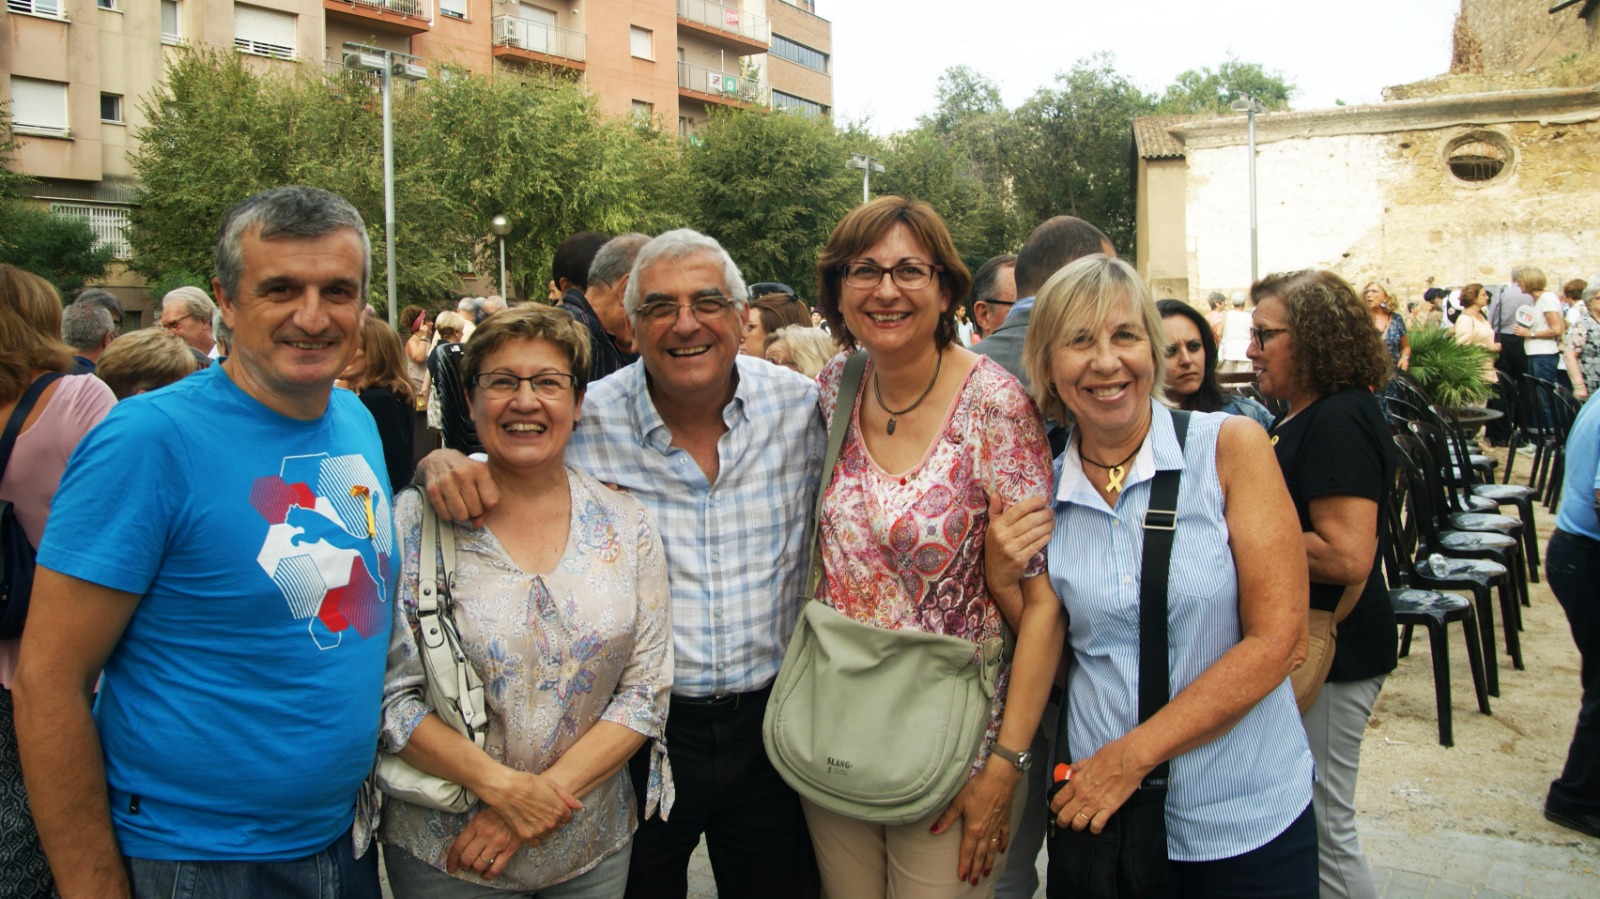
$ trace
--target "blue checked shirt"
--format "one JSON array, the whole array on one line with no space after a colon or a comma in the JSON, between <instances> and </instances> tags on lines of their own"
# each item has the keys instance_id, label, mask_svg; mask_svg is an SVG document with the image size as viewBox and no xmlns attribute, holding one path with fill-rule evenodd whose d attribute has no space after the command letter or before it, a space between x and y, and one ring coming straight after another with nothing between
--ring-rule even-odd
<instances>
[{"instance_id":1,"label":"blue checked shirt","mask_svg":"<svg viewBox=\"0 0 1600 899\"><path fill-rule=\"evenodd\" d=\"M709 483L689 452L671 445L672 436L649 397L643 363L637 362L590 386L566 458L598 479L625 488L651 512L663 541L668 569L675 657L673 695L692 698L751 691L767 685L776 675L799 612L809 555L810 527L826 436L814 382L785 368L742 355L736 360L738 381L734 396L722 412L727 431L718 441L719 469L716 483Z\"/></svg>"}]
</instances>

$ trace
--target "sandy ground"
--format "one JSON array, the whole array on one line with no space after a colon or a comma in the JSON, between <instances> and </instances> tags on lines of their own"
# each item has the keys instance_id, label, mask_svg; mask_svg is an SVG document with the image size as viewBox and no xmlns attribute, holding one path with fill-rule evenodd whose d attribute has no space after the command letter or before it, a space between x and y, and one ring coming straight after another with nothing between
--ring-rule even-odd
<instances>
[{"instance_id":1,"label":"sandy ground","mask_svg":"<svg viewBox=\"0 0 1600 899\"><path fill-rule=\"evenodd\" d=\"M1526 670L1514 670L1506 653L1496 600L1496 628L1500 668L1500 697L1491 697L1492 716L1478 713L1460 627L1452 628L1450 651L1455 746L1447 749L1439 744L1429 641L1424 630L1418 629L1410 652L1382 688L1366 733L1357 793L1358 826L1381 832L1421 837L1442 832L1478 834L1544 846L1571 848L1573 870L1592 874L1600 868L1600 841L1549 823L1541 815L1547 788L1563 765L1580 701L1579 658L1562 611L1546 583L1530 584L1532 608L1524 608L1522 644ZM1555 520L1542 505L1536 509L1541 557ZM1512 483L1525 483L1526 455L1522 456Z\"/></svg>"}]
</instances>

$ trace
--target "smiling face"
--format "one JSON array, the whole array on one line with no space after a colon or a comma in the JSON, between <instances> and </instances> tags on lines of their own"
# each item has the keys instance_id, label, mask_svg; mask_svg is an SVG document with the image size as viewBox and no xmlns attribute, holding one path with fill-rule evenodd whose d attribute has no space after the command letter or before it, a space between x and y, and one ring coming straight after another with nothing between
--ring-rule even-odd
<instances>
[{"instance_id":1,"label":"smiling face","mask_svg":"<svg viewBox=\"0 0 1600 899\"><path fill-rule=\"evenodd\" d=\"M542 396L525 380L510 394L469 386L469 410L492 469L505 472L536 473L564 463L564 453L575 423L581 418L581 398L571 386L565 386L554 396ZM572 375L572 365L565 351L554 343L538 339L517 339L500 346L484 358L478 375L501 373L525 378L543 374Z\"/></svg>"},{"instance_id":2,"label":"smiling face","mask_svg":"<svg viewBox=\"0 0 1600 899\"><path fill-rule=\"evenodd\" d=\"M840 288L840 310L846 325L857 341L876 356L909 349L915 351L934 345L940 318L951 305L942 281L936 274L930 277L926 285L915 289L901 288L887 270L874 288L857 288L842 280ZM897 223L877 242L850 262L870 263L885 269L913 263L931 268L934 258L904 223Z\"/></svg>"},{"instance_id":3,"label":"smiling face","mask_svg":"<svg viewBox=\"0 0 1600 899\"><path fill-rule=\"evenodd\" d=\"M1171 315L1163 319L1165 338L1164 350L1167 361L1165 378L1168 391L1174 398L1180 400L1196 393L1202 384L1206 365L1203 340L1194 323L1184 315Z\"/></svg>"},{"instance_id":4,"label":"smiling face","mask_svg":"<svg viewBox=\"0 0 1600 899\"><path fill-rule=\"evenodd\" d=\"M700 321L689 306L696 299L711 296L727 297L723 264L716 254L707 251L676 259L661 259L637 274L640 308L658 301L679 304L676 316L660 321L642 315L634 320L635 335L643 364L651 379L651 393L667 403L716 403L719 408L732 396L734 364L741 345L742 331L739 308L731 307L718 320Z\"/></svg>"},{"instance_id":5,"label":"smiling face","mask_svg":"<svg viewBox=\"0 0 1600 899\"><path fill-rule=\"evenodd\" d=\"M361 291L364 257L360 236L346 228L315 237L279 237L261 241L257 229L244 234L240 242L242 264L237 297L226 297L218 280L212 282L225 319L235 334L225 369L242 390L275 411L297 418L317 417L324 411L333 380L346 368L355 353L365 301Z\"/></svg>"},{"instance_id":6,"label":"smiling face","mask_svg":"<svg viewBox=\"0 0 1600 899\"><path fill-rule=\"evenodd\" d=\"M1067 331L1049 353L1050 381L1080 429L1097 442L1116 444L1135 435L1147 420L1155 369L1151 341L1141 316L1131 300L1113 306L1105 321L1097 328L1086 327Z\"/></svg>"}]
</instances>

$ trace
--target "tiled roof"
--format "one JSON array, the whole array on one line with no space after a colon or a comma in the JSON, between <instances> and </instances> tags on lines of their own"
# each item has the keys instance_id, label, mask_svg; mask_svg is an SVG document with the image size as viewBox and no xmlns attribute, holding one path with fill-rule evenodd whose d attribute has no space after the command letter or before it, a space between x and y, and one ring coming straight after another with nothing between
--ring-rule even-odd
<instances>
[{"instance_id":1,"label":"tiled roof","mask_svg":"<svg viewBox=\"0 0 1600 899\"><path fill-rule=\"evenodd\" d=\"M1180 115L1136 117L1133 122L1134 137L1138 158L1149 159L1181 158L1185 156L1184 146L1167 130L1172 126L1197 117Z\"/></svg>"}]
</instances>

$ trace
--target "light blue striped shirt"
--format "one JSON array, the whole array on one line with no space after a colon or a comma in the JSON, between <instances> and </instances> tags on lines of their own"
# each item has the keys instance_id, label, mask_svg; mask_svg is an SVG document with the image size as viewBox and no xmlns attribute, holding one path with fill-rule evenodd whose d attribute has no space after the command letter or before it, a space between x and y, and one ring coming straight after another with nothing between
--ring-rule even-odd
<instances>
[{"instance_id":1,"label":"light blue striped shirt","mask_svg":"<svg viewBox=\"0 0 1600 899\"><path fill-rule=\"evenodd\" d=\"M1216 464L1217 438L1225 413L1191 413L1186 447L1180 451L1168 409L1155 403L1150 433L1136 456L1115 509L1109 508L1083 474L1075 440L1057 460L1056 527L1048 549L1049 575L1071 618L1069 636L1075 663L1069 682L1069 737L1073 759L1085 759L1137 725L1140 590L1143 537L1142 523L1155 471L1183 467L1168 602L1171 693L1174 697L1241 640L1236 574ZM1288 679L1224 735L1173 759L1167 812L1169 858L1183 862L1226 859L1259 847L1282 833L1310 803L1313 763Z\"/></svg>"},{"instance_id":2,"label":"light blue striped shirt","mask_svg":"<svg viewBox=\"0 0 1600 899\"><path fill-rule=\"evenodd\" d=\"M675 658L673 695L697 698L758 689L769 683L777 672L798 615L809 550L810 523L826 437L815 382L787 369L750 356L737 358L738 383L733 398L722 411L727 431L718 441L719 469L716 483L710 483L688 451L671 445L672 436L650 399L642 362L636 362L590 386L565 459L603 482L624 487L650 511L663 541L668 569Z\"/></svg>"}]
</instances>

